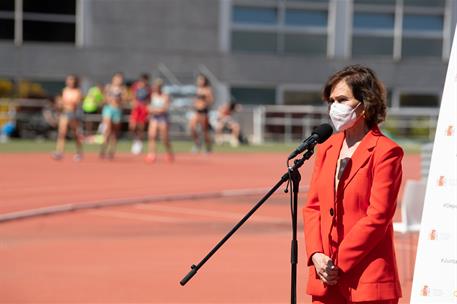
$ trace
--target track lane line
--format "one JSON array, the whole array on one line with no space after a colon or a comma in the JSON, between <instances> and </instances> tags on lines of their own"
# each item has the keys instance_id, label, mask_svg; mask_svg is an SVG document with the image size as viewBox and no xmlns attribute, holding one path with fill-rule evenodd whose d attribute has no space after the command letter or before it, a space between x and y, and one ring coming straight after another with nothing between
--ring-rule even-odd
<instances>
[{"instance_id":1,"label":"track lane line","mask_svg":"<svg viewBox=\"0 0 457 304\"><path fill-rule=\"evenodd\" d=\"M135 213L122 211L106 210L93 210L86 214L106 217L124 219L137 220L150 222L173 223L177 223L184 221L180 219L175 217L170 217L150 215L146 215Z\"/></svg>"},{"instance_id":2,"label":"track lane line","mask_svg":"<svg viewBox=\"0 0 457 304\"><path fill-rule=\"evenodd\" d=\"M181 214L194 215L206 216L213 217L231 219L236 219L240 220L244 215L244 213L240 213L227 211L218 211L205 209L195 208L178 207L159 205L146 205L142 204L134 207L135 209L144 210L148 210L169 212ZM281 224L288 223L288 221L273 217L258 215L251 218L255 221L260 222L272 223Z\"/></svg>"},{"instance_id":3,"label":"track lane line","mask_svg":"<svg viewBox=\"0 0 457 304\"><path fill-rule=\"evenodd\" d=\"M85 202L77 202L23 210L0 214L0 223L10 221L35 217L54 214L90 209L127 205L141 204L163 202L189 200L198 200L214 198L232 197L236 196L253 195L266 192L267 190L263 188L253 188L249 189L241 189L227 190L208 192L186 193L174 194L164 194L116 199L108 199Z\"/></svg>"}]
</instances>

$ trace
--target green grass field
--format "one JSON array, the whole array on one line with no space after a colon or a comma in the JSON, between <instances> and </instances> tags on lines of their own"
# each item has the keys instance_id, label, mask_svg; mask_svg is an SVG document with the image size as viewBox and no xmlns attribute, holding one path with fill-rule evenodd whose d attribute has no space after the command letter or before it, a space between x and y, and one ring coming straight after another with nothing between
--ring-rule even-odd
<instances>
[{"instance_id":1,"label":"green grass field","mask_svg":"<svg viewBox=\"0 0 457 304\"><path fill-rule=\"evenodd\" d=\"M0 153L23 153L46 152L52 152L55 148L55 142L51 141L21 140L16 139L0 144ZM229 145L214 145L214 152L248 153L265 152L282 152L286 153L293 150L297 144L293 143L289 144L279 143L267 143L260 145L241 145L238 147L232 147ZM191 151L192 145L191 141L175 141L171 144L173 145L173 150L178 153ZM117 152L129 152L131 147L131 141L127 140L121 140L118 144ZM101 146L97 144L85 144L84 147L85 152L98 152ZM75 143L71 140L66 143L65 151L71 153L75 151ZM158 144L158 148L159 152L164 152L163 148L161 144Z\"/></svg>"},{"instance_id":2,"label":"green grass field","mask_svg":"<svg viewBox=\"0 0 457 304\"><path fill-rule=\"evenodd\" d=\"M14 139L4 143L0 143L0 153L33 153L40 152L45 153L54 151L55 147L55 142L51 141ZM251 153L268 152L289 153L299 144L298 140L296 143L274 143L270 142L259 145L241 145L238 147L232 147L228 145L214 146L214 152L235 153ZM407 153L420 153L421 142L403 140L401 141L397 141ZM178 153L187 152L191 152L192 143L189 141L173 141L173 150ZM118 152L130 152L131 141L127 140L123 140L118 142ZM85 152L98 152L100 147L98 144L85 144L84 147ZM66 152L73 153L75 150L75 145L73 141L69 140L66 144ZM159 152L163 152L163 148L161 144L158 145Z\"/></svg>"}]
</instances>

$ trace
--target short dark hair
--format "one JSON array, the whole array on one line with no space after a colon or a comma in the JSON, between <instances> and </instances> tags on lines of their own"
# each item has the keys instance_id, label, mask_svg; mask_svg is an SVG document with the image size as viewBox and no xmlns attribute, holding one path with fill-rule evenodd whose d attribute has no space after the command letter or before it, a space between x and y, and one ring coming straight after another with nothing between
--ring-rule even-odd
<instances>
[{"instance_id":1,"label":"short dark hair","mask_svg":"<svg viewBox=\"0 0 457 304\"><path fill-rule=\"evenodd\" d=\"M365 114L364 112L365 121L370 128L379 123L384 122L386 115L386 91L383 84L377 77L373 70L363 65L350 65L337 72L330 76L325 85L323 91L323 99L328 102L331 94L331 92L336 84L343 80L352 90L353 96L359 101L363 103Z\"/></svg>"}]
</instances>

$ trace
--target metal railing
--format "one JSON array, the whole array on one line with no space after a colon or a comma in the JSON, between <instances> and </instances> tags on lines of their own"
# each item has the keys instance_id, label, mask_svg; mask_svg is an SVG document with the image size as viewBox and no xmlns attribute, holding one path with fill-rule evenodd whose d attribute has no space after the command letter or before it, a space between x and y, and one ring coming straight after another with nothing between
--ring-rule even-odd
<instances>
[{"instance_id":1,"label":"metal railing","mask_svg":"<svg viewBox=\"0 0 457 304\"><path fill-rule=\"evenodd\" d=\"M41 137L46 137L51 130L56 129L57 119L57 112L52 102L47 99L22 99L0 98L0 127L5 123L9 121L15 122L18 135L26 138ZM171 123L170 134L173 138L178 139L188 138L188 123L191 112L189 105L184 104L177 106L171 108L169 117ZM128 131L127 125L129 121L130 111L131 111L130 104L125 104L122 110L123 114L121 119L122 127L121 133L126 135ZM83 123L90 122L97 124L103 120L100 111L96 113L84 113L81 118ZM54 123L51 125L46 117L48 115L53 116Z\"/></svg>"},{"instance_id":2,"label":"metal railing","mask_svg":"<svg viewBox=\"0 0 457 304\"><path fill-rule=\"evenodd\" d=\"M239 121L244 135L253 143L261 143L267 141L275 141L290 142L302 139L310 135L314 127L329 122L328 111L327 107L305 106L284 106L244 106L242 112L234 114L235 119ZM439 108L389 108L387 115L387 119L381 126L383 130L393 136L429 141L434 138L439 111ZM4 120L22 120L26 122L31 115L41 115L43 108L53 106L49 100L18 99L0 99L0 104L8 104L10 111L0 113L0 118ZM171 136L178 138L188 138L188 121L192 114L192 110L189 103L172 106L170 110ZM101 122L101 114L84 114L84 121ZM130 109L128 105L124 108L123 123L128 123ZM210 116L216 115L213 110Z\"/></svg>"},{"instance_id":3,"label":"metal railing","mask_svg":"<svg viewBox=\"0 0 457 304\"><path fill-rule=\"evenodd\" d=\"M159 63L157 67L157 71L159 72L159 78L161 74L167 81L168 82L173 85L181 85L181 83L178 79L164 63Z\"/></svg>"},{"instance_id":4,"label":"metal railing","mask_svg":"<svg viewBox=\"0 0 457 304\"><path fill-rule=\"evenodd\" d=\"M253 117L252 138L253 142L257 143L261 143L267 140L290 142L296 140L302 139L309 135L316 126L323 123L329 123L328 111L327 107L305 106L260 106L251 109ZM389 108L387 112L387 119L381 126L383 130L393 136L410 138L422 140L430 140L434 138L439 111L439 108Z\"/></svg>"}]
</instances>

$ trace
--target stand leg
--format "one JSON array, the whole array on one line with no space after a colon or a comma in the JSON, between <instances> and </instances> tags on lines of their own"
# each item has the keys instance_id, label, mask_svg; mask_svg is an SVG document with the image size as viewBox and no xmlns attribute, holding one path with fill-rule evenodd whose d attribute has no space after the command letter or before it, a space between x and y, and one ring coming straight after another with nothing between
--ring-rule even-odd
<instances>
[{"instance_id":1,"label":"stand leg","mask_svg":"<svg viewBox=\"0 0 457 304\"><path fill-rule=\"evenodd\" d=\"M291 304L297 303L297 293L296 289L297 281L297 275L298 253L297 226L298 210L298 202L299 184L301 179L301 175L297 169L290 170L290 176L292 184L293 198L291 202L292 222L292 230L291 253Z\"/></svg>"}]
</instances>

